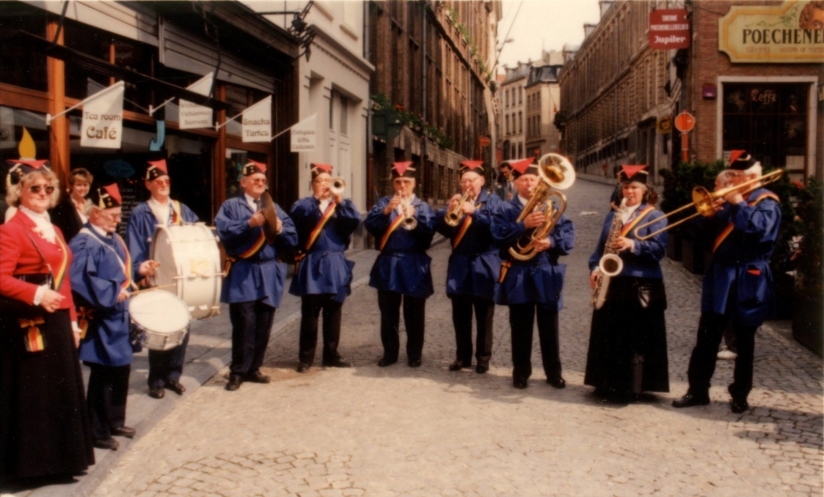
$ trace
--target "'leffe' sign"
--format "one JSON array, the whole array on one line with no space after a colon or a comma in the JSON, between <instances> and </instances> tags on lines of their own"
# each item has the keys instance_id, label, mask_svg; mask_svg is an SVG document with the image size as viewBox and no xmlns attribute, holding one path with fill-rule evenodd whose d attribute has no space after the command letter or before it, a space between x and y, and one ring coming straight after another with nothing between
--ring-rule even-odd
<instances>
[{"instance_id":1,"label":"'leffe' sign","mask_svg":"<svg viewBox=\"0 0 824 497\"><path fill-rule=\"evenodd\" d=\"M85 147L120 149L122 138L124 82L120 81L115 84L100 91L84 100L81 127L81 137L80 146Z\"/></svg>"}]
</instances>

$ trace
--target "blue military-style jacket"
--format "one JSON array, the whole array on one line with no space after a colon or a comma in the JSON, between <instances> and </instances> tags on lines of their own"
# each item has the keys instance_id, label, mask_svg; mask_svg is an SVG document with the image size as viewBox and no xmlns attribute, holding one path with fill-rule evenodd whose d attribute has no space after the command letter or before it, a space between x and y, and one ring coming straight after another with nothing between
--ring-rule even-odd
<instances>
[{"instance_id":1,"label":"blue military-style jacket","mask_svg":"<svg viewBox=\"0 0 824 497\"><path fill-rule=\"evenodd\" d=\"M645 213L651 205L642 202L623 226L632 228L624 236L633 240L634 246L632 250L627 250L617 253L623 262L623 268L618 277L662 278L662 273L659 261L663 258L666 252L666 232L660 233L646 241L642 241L637 238L635 232L637 227L656 219L660 219L653 224L637 231L642 237L666 227L668 222L663 216L662 212L656 209L652 209ZM618 212L613 210L607 215L595 250L589 258L588 263L590 271L594 270L598 265L603 255L614 217ZM634 222L635 226L631 226Z\"/></svg>"},{"instance_id":2,"label":"blue military-style jacket","mask_svg":"<svg viewBox=\"0 0 824 497\"><path fill-rule=\"evenodd\" d=\"M545 309L557 311L563 308L562 291L566 264L558 264L559 257L570 253L574 246L575 235L572 221L563 214L550 233L551 248L539 253L529 261L512 260L503 282L497 286L495 293L495 302L500 305L508 305L530 303L540 304ZM493 214L491 228L492 236L496 244L501 250L501 258L511 259L507 251L527 229L523 222L515 222L524 207L517 194L511 201L502 203L499 209Z\"/></svg>"},{"instance_id":3,"label":"blue military-style jacket","mask_svg":"<svg viewBox=\"0 0 824 497\"><path fill-rule=\"evenodd\" d=\"M454 247L449 259L447 274L446 291L447 296L473 296L490 300L494 298L495 287L500 271L500 258L490 230L493 213L499 208L502 202L498 196L482 190L475 202L476 211L470 216L472 222L457 247ZM455 228L445 223L447 208L437 211L435 228L439 233L453 241L461 231L466 215Z\"/></svg>"},{"instance_id":4,"label":"blue military-style jacket","mask_svg":"<svg viewBox=\"0 0 824 497\"><path fill-rule=\"evenodd\" d=\"M334 299L341 302L350 294L353 268L355 263L344 258L344 252L349 244L352 234L360 223L360 214L351 200L345 199L337 206L334 213L324 226L320 234L307 252L306 248L307 242L318 224L323 214L320 210L320 201L313 196L298 200L291 208L289 214L296 228L298 236L298 247L305 255L300 261L291 283L289 292L293 295L300 296L311 294L335 294Z\"/></svg>"},{"instance_id":5,"label":"blue military-style jacket","mask_svg":"<svg viewBox=\"0 0 824 497\"><path fill-rule=\"evenodd\" d=\"M415 197L412 204L415 208L415 218L418 224L414 230L407 230L402 227L397 228L389 237L385 246L377 258L371 271L369 285L379 290L391 291L418 298L426 298L434 293L430 268L432 259L426 254L434 235L434 212L428 204ZM374 236L378 246L392 223L398 216L397 210L393 210L388 216L382 212L393 197L384 197L375 204L366 217L365 226L368 232Z\"/></svg>"},{"instance_id":6,"label":"blue military-style jacket","mask_svg":"<svg viewBox=\"0 0 824 497\"><path fill-rule=\"evenodd\" d=\"M79 233L72 239L69 246L73 254L73 258L70 270L71 284L76 305L81 309L78 313L79 321L85 319L80 315L85 313L88 324L88 328L79 348L79 357L82 361L109 366L123 366L131 364L133 350L129 338L130 323L128 311L128 299L118 303L117 298L125 284L128 285L127 266L129 260L123 240L115 233L111 236L102 236L87 222Z\"/></svg>"},{"instance_id":7,"label":"blue military-style jacket","mask_svg":"<svg viewBox=\"0 0 824 497\"><path fill-rule=\"evenodd\" d=\"M285 284L286 264L276 260L278 252L295 246L297 242L297 234L292 219L275 203L277 215L282 223L282 231L272 244L266 244L262 227L250 227L248 221L255 212L247 202L244 194L239 196L226 200L221 206L215 220L218 235L228 256L234 260L228 274L224 277L221 295L221 303L235 303L262 300L267 305L277 308L281 301Z\"/></svg>"},{"instance_id":8,"label":"blue military-style jacket","mask_svg":"<svg viewBox=\"0 0 824 497\"><path fill-rule=\"evenodd\" d=\"M711 219L704 221L705 229L713 230L717 238L727 225L733 229L715 249L712 260L704 274L701 306L702 312L712 312L725 315L743 326L760 326L767 317L772 308L772 277L769 261L779 235L781 222L781 208L773 193L763 188L758 188L749 194L745 202L734 205L727 204ZM749 203L761 198L754 206Z\"/></svg>"},{"instance_id":9,"label":"blue military-style jacket","mask_svg":"<svg viewBox=\"0 0 824 497\"><path fill-rule=\"evenodd\" d=\"M141 202L132 211L129 218L126 234L126 244L132 257L133 267L133 274L137 275L139 265L150 258L150 252L151 244L158 221L147 202ZM198 216L184 204L177 202L171 201L173 208L179 204L181 212L177 213L182 223L195 223L199 221ZM172 209L170 209L170 219L167 224L172 224Z\"/></svg>"}]
</instances>

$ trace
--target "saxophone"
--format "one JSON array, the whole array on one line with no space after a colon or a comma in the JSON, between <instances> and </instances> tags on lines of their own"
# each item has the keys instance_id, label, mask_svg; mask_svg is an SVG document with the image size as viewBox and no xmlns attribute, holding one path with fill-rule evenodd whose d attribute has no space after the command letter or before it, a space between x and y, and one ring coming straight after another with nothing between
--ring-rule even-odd
<instances>
[{"instance_id":1,"label":"saxophone","mask_svg":"<svg viewBox=\"0 0 824 497\"><path fill-rule=\"evenodd\" d=\"M604 253L598 264L600 272L597 278L591 301L591 304L596 310L602 308L605 302L611 277L619 275L623 268L623 262L613 247L614 243L620 235L623 225L621 218L621 211L624 207L622 203L621 210L615 212L607 239L605 244Z\"/></svg>"}]
</instances>

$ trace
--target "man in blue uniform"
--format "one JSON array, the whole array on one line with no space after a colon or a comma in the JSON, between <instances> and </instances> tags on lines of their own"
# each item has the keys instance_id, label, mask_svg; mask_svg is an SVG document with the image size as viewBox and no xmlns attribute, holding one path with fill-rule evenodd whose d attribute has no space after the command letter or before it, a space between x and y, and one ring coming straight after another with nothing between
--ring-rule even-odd
<instances>
[{"instance_id":1,"label":"man in blue uniform","mask_svg":"<svg viewBox=\"0 0 824 497\"><path fill-rule=\"evenodd\" d=\"M261 196L266 190L266 164L250 160L242 169L241 195L227 200L222 204L215 220L218 234L232 263L224 280L221 295L221 302L229 303L230 319L232 326L232 358L229 381L225 388L229 391L237 390L243 382L269 383L270 378L260 372L270 334L275 312L281 301L286 277L286 265L276 260L278 252L296 246L297 234L292 220L278 205L274 205L277 216L273 242L269 243L263 227L265 221Z\"/></svg>"},{"instance_id":2,"label":"man in blue uniform","mask_svg":"<svg viewBox=\"0 0 824 497\"><path fill-rule=\"evenodd\" d=\"M407 359L410 367L420 367L424 338L426 299L434 293L430 268L431 259L426 253L434 234L434 213L430 206L415 196L415 169L411 167L411 161L393 163L392 173L395 196L381 198L372 208L365 219L366 230L375 237L380 252L371 270L369 285L378 290L378 303L381 313L381 338L384 350L383 356L378 363L381 368L397 363L400 345L399 334L400 308L402 303L407 336Z\"/></svg>"},{"instance_id":3,"label":"man in blue uniform","mask_svg":"<svg viewBox=\"0 0 824 497\"><path fill-rule=\"evenodd\" d=\"M482 374L488 371L492 351L495 284L499 276L500 260L490 232L492 214L499 208L501 201L498 196L488 194L484 188L483 161L462 161L459 171L462 193L454 195L446 208L439 210L436 217L436 230L451 240L453 250L449 260L446 292L452 303L452 316L456 340L456 359L449 367L450 372L471 367L473 349L472 336L472 318L474 309L477 329L476 350L476 372ZM450 225L446 219L447 214L457 209L458 203L468 191L469 197L460 207L461 218Z\"/></svg>"},{"instance_id":4,"label":"man in blue uniform","mask_svg":"<svg viewBox=\"0 0 824 497\"><path fill-rule=\"evenodd\" d=\"M697 333L697 342L691 356L688 372L689 388L687 394L673 402L673 407L680 408L709 404L710 381L715 369L718 348L725 327L731 320L738 350L734 370L734 380L728 389L731 396L731 410L735 413L745 412L749 407L747 398L752 386L754 345L754 335L766 318L771 307L772 291L772 278L769 261L779 235L781 220L780 198L757 183L749 192L734 192L727 195L715 216L706 224L723 226L713 244L713 259L704 275L701 305L702 312ZM731 154L727 177L732 185L738 185L762 175L762 165L743 150L734 150Z\"/></svg>"},{"instance_id":5,"label":"man in blue uniform","mask_svg":"<svg viewBox=\"0 0 824 497\"><path fill-rule=\"evenodd\" d=\"M170 198L170 179L165 159L148 162L144 183L151 196L147 201L139 204L132 210L127 227L126 242L133 259L134 270L150 258L150 247L157 225L166 226L198 222L198 217L187 206ZM148 350L149 367L148 380L149 396L159 399L164 397L164 387L180 395L184 394L185 388L180 382L189 336L188 332L180 346L165 351ZM137 283L141 286L149 286L149 278L138 278ZM154 275L155 265L151 266L149 276Z\"/></svg>"},{"instance_id":6,"label":"man in blue uniform","mask_svg":"<svg viewBox=\"0 0 824 497\"><path fill-rule=\"evenodd\" d=\"M354 262L345 259L344 254L352 234L360 222L360 214L350 199L344 200L340 192L333 192L331 188L333 165L313 163L311 167L311 187L314 195L298 200L291 208L289 214L297 230L300 253L297 258L295 273L290 288L290 293L301 297L301 318L298 373L307 371L313 364L317 342L319 312L323 311L323 350L322 365L326 367L349 367L350 363L341 357L337 351L340 337L341 311L343 302L350 292Z\"/></svg>"},{"instance_id":7,"label":"man in blue uniform","mask_svg":"<svg viewBox=\"0 0 824 497\"><path fill-rule=\"evenodd\" d=\"M516 194L511 201L502 203L501 207L493 215L491 229L493 238L501 249L502 269L494 301L501 305L508 305L511 330L513 370L513 387L521 389L526 388L532 371L531 362L533 329L536 313L543 365L548 383L556 388L564 388L559 351L558 326L558 312L563 306L561 295L566 265L557 263L560 256L569 254L574 245L574 229L571 221L563 214L546 238L535 242L536 255L529 261L519 261L509 256L508 249L523 235L529 233L544 223L545 217L542 212L532 212L518 223L517 219L540 181L537 167L531 158L512 163Z\"/></svg>"},{"instance_id":8,"label":"man in blue uniform","mask_svg":"<svg viewBox=\"0 0 824 497\"><path fill-rule=\"evenodd\" d=\"M87 213L89 220L72 240L69 246L74 256L70 270L71 283L83 335L78 356L90 369L87 399L95 447L116 450L120 444L112 436L134 437L135 429L125 426L125 419L132 350L129 335L130 324L127 301L132 280L133 265L124 241L115 233L121 214L121 199L117 184L93 189L90 196L92 204ZM148 274L152 261L145 261L138 267L139 275Z\"/></svg>"}]
</instances>

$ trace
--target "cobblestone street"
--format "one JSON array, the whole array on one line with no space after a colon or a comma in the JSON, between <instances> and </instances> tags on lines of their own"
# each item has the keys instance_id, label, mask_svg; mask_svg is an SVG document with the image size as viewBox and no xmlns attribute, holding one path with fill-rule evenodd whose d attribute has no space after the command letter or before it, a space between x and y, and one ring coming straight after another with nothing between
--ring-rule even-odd
<instances>
[{"instance_id":1,"label":"cobblestone street","mask_svg":"<svg viewBox=\"0 0 824 497\"><path fill-rule=\"evenodd\" d=\"M447 370L455 351L450 302L443 291L450 245L442 242L430 250L436 293L427 303L423 367L407 368L403 345L399 364L386 368L376 367L381 351L376 291L362 283L345 303L340 353L355 364L351 369L314 368L306 374L296 374L299 322L292 322L273 335L263 372L274 377L271 385L245 384L235 393L224 391L225 368L194 392L184 397L165 418L129 447L93 495L154 497L177 495L218 496L476 496L671 495L684 496L822 496L822 367L820 359L780 332L787 322L768 322L756 336L755 385L749 399L752 409L741 416L730 412L726 387L732 378L732 361L718 361L709 406L675 410L669 403L686 392L686 372L699 315L700 277L687 272L679 262L663 261L668 299L667 323L671 391L624 406L600 402L583 383L591 313L586 261L595 245L612 187L580 179L566 194L570 201L566 214L576 223L576 249L566 258L565 309L560 312L561 354L568 388L557 391L544 381L538 345L534 346L533 375L526 391L512 388L508 308L496 307L493 357L490 372L481 376L468 369L453 374Z\"/></svg>"}]
</instances>

